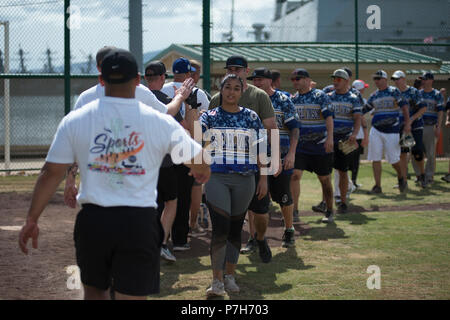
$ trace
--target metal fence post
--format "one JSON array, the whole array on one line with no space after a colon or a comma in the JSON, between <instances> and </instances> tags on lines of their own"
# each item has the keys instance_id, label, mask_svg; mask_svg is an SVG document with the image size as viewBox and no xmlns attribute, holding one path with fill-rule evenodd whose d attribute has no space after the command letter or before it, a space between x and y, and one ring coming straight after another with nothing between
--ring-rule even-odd
<instances>
[{"instance_id":1,"label":"metal fence post","mask_svg":"<svg viewBox=\"0 0 450 320\"><path fill-rule=\"evenodd\" d=\"M70 20L70 0L64 0L64 87L65 115L69 114L71 107L71 94L70 73L70 28L68 24L70 23L69 18Z\"/></svg>"},{"instance_id":2,"label":"metal fence post","mask_svg":"<svg viewBox=\"0 0 450 320\"><path fill-rule=\"evenodd\" d=\"M5 139L4 152L5 166L5 170L10 170L10 80L6 78L4 81L4 121ZM0 25L3 24L5 29L4 40L4 51L5 56L4 61L4 73L8 75L10 71L9 66L9 21L0 22ZM9 174L9 172L6 173Z\"/></svg>"},{"instance_id":3,"label":"metal fence post","mask_svg":"<svg viewBox=\"0 0 450 320\"><path fill-rule=\"evenodd\" d=\"M355 79L359 79L359 45L358 40L359 42L358 15L358 0L355 0L355 15L354 13L355 19Z\"/></svg>"},{"instance_id":4,"label":"metal fence post","mask_svg":"<svg viewBox=\"0 0 450 320\"><path fill-rule=\"evenodd\" d=\"M209 93L211 88L210 65L211 58L210 31L211 26L210 17L210 0L203 0L203 20L202 27L203 31L202 42L203 42L202 46L203 78L203 89Z\"/></svg>"}]
</instances>

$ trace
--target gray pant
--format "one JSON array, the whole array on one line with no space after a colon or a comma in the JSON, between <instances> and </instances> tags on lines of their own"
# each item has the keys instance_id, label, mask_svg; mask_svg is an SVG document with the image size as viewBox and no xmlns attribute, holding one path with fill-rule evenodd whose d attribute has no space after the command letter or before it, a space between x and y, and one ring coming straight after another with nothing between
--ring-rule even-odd
<instances>
[{"instance_id":1,"label":"gray pant","mask_svg":"<svg viewBox=\"0 0 450 320\"><path fill-rule=\"evenodd\" d=\"M237 264L241 245L241 240L242 226L245 218L245 214L255 191L255 179L253 175L247 176L232 173L226 174L213 173L208 181L205 185L205 189L207 204L209 209L212 226L212 235L210 247L211 263L213 270L223 270L226 263Z\"/></svg>"},{"instance_id":2,"label":"gray pant","mask_svg":"<svg viewBox=\"0 0 450 320\"><path fill-rule=\"evenodd\" d=\"M436 144L435 129L435 125L425 125L423 131L423 142L425 151L425 155L427 159L425 167L425 178L430 181L433 177L435 172L435 158ZM420 176L420 170L418 166L415 161L412 161L414 169L416 176Z\"/></svg>"}]
</instances>

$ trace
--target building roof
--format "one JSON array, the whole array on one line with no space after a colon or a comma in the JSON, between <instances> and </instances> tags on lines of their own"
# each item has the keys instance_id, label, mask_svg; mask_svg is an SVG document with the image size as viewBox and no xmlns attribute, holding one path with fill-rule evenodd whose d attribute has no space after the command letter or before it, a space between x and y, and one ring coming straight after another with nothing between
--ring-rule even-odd
<instances>
[{"instance_id":1,"label":"building roof","mask_svg":"<svg viewBox=\"0 0 450 320\"><path fill-rule=\"evenodd\" d=\"M211 56L212 62L225 62L230 55L237 54L244 55L250 62L307 63L355 63L355 49L353 45L341 44L301 44L291 43L287 44L269 43L221 43L211 46ZM364 64L415 64L428 65L432 68L437 69L441 66L442 61L440 59L391 46L369 45L359 45L359 63ZM199 60L202 58L202 45L177 44L173 44L155 56L154 59L160 59L169 53L174 51L186 56Z\"/></svg>"},{"instance_id":2,"label":"building roof","mask_svg":"<svg viewBox=\"0 0 450 320\"><path fill-rule=\"evenodd\" d=\"M416 75L422 74L425 72L431 72L436 75L440 75L449 76L450 74L450 61L443 61L441 66L439 70L433 70L417 69L407 70L406 72L407 74Z\"/></svg>"}]
</instances>

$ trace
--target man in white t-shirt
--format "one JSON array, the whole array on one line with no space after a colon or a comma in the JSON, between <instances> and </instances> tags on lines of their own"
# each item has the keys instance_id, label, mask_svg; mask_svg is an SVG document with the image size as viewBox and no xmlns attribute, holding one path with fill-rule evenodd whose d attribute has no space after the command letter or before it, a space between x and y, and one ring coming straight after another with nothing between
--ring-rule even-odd
<instances>
[{"instance_id":1,"label":"man in white t-shirt","mask_svg":"<svg viewBox=\"0 0 450 320\"><path fill-rule=\"evenodd\" d=\"M135 98L139 101L151 107L160 112L169 114L175 116L179 111L182 103L189 95L196 82L192 80L188 79L179 86L176 94L174 93L172 101L166 105L158 100L151 90L141 84L136 87L135 94ZM76 185L76 176L78 169L77 165L75 162L69 169L65 185L64 196L65 203L70 207L75 208L76 204L76 196L78 192ZM72 110L77 110L88 103L105 96L105 89L104 84L100 78L99 83L83 92L79 96ZM106 46L97 51L96 58L97 68L100 73L101 70L101 64L104 57L112 51L116 49L114 46Z\"/></svg>"},{"instance_id":2,"label":"man in white t-shirt","mask_svg":"<svg viewBox=\"0 0 450 320\"><path fill-rule=\"evenodd\" d=\"M81 187L77 200L82 206L75 223L74 236L77 263L80 269L86 299L108 299L111 283L117 299L146 299L147 295L159 292L160 262L160 250L163 232L156 210L156 186L159 168L165 155L170 152L174 163L183 163L189 167L194 178L203 183L209 179L211 169L201 159L203 154L202 149L171 116L157 112L135 99L135 88L141 82L136 61L131 53L125 50L117 49L105 56L101 68L101 78L105 85L105 96L88 104L64 117L60 124L35 187L26 222L19 235L19 245L24 254L28 253L27 242L31 238L34 249L37 249L39 229L37 222L46 205L62 180L69 165L77 161L81 172Z\"/></svg>"}]
</instances>

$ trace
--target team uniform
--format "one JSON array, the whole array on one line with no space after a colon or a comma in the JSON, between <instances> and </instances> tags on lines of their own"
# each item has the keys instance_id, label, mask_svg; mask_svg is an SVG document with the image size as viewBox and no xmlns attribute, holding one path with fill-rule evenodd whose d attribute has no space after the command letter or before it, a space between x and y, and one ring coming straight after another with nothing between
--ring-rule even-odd
<instances>
[{"instance_id":1,"label":"team uniform","mask_svg":"<svg viewBox=\"0 0 450 320\"><path fill-rule=\"evenodd\" d=\"M425 167L425 173L426 181L432 181L434 175L435 169L435 159L436 139L434 131L438 120L438 113L444 111L444 99L442 95L438 90L434 89L430 92L425 92L422 88L419 92L422 98L423 103L426 105L427 109L423 115L424 128L423 129L423 141L425 152L427 159ZM414 169L417 175L418 170L414 165Z\"/></svg>"},{"instance_id":2,"label":"team uniform","mask_svg":"<svg viewBox=\"0 0 450 320\"><path fill-rule=\"evenodd\" d=\"M226 262L233 264L237 263L241 246L241 233L246 211L255 192L255 181L254 176L258 173L257 158L258 152L256 142L260 137L263 141L267 141L267 136L260 136L260 130L264 129L261 120L254 111L241 107L239 112L231 113L217 107L202 114L200 120L205 141L212 141L207 148L212 158L211 171L211 178L205 185L206 198L212 224L211 259L213 270L222 270Z\"/></svg>"},{"instance_id":3,"label":"team uniform","mask_svg":"<svg viewBox=\"0 0 450 320\"><path fill-rule=\"evenodd\" d=\"M383 156L383 150L387 160L390 164L394 164L400 161L400 149L399 140L400 124L399 117L401 112L400 108L408 104L403 100L400 92L397 88L390 86L384 90L378 90L372 93L363 109L364 114L374 109L373 113L372 126L369 136L370 140L368 154L368 160L373 161L381 161Z\"/></svg>"},{"instance_id":4,"label":"team uniform","mask_svg":"<svg viewBox=\"0 0 450 320\"><path fill-rule=\"evenodd\" d=\"M411 132L413 136L416 143L414 147L411 148L411 152L416 160L419 161L423 160L424 147L423 142L423 118L421 117L414 121L411 125ZM406 90L401 93L402 98L408 103L409 109L409 114L410 118L415 114L422 108L426 106L423 100L419 91L415 88L409 85ZM404 117L403 113L400 113L400 136L403 131L404 123ZM403 148L402 146L401 151L403 153L407 153L410 151L409 148Z\"/></svg>"},{"instance_id":5,"label":"team uniform","mask_svg":"<svg viewBox=\"0 0 450 320\"><path fill-rule=\"evenodd\" d=\"M290 145L290 141L289 132L298 127L298 115L292 102L288 97L280 91L275 91L275 93L270 97L274 110L279 131L280 141L281 165L283 165L285 157L289 151ZM273 200L281 206L288 206L292 204L292 197L290 189L290 179L294 169L284 170L277 177L271 176L268 177L269 186L269 190Z\"/></svg>"},{"instance_id":6,"label":"team uniform","mask_svg":"<svg viewBox=\"0 0 450 320\"><path fill-rule=\"evenodd\" d=\"M247 84L247 89L243 92L241 97L238 102L238 104L255 112L262 121L275 116L273 107L270 99L266 92L250 84ZM253 212L257 214L265 214L269 211L270 199L269 194L268 194L260 200L258 200L256 194L255 194L250 204L248 209ZM220 95L216 93L211 100L210 105L210 109L216 107L220 105ZM256 186L259 182L259 173L254 176Z\"/></svg>"},{"instance_id":7,"label":"team uniform","mask_svg":"<svg viewBox=\"0 0 450 320\"><path fill-rule=\"evenodd\" d=\"M362 106L360 102L360 98L355 94L353 92L349 91L344 94L338 94L335 90L329 94L332 108L334 112L334 130L333 134L334 138L334 168L340 171L348 172L353 155L353 153L345 154L339 149L339 140L346 141L352 133L354 129L354 120L353 118L355 114L362 114ZM357 153L357 150L353 151Z\"/></svg>"},{"instance_id":8,"label":"team uniform","mask_svg":"<svg viewBox=\"0 0 450 320\"><path fill-rule=\"evenodd\" d=\"M311 89L308 93L304 94L297 93L292 100L298 114L299 120L299 126L300 132L295 161L295 169L313 172L320 176L326 176L331 173L333 165L333 153L326 153L324 145L327 137L326 118L334 116L329 97L322 90L316 89Z\"/></svg>"},{"instance_id":9,"label":"team uniform","mask_svg":"<svg viewBox=\"0 0 450 320\"><path fill-rule=\"evenodd\" d=\"M174 161L178 163L188 161L201 151L201 146L191 139L182 128L171 116L162 114L135 99L116 98L107 96L94 101L70 113L61 121L47 157L46 162L67 164L77 162L81 173L81 183L77 201L83 207L76 219L74 235L77 263L80 268L82 284L105 290L110 287L112 277L114 290L127 295L142 296L159 292L160 262L160 249L164 233L156 209L158 171L164 156L172 151L179 144L188 144L195 152L179 154ZM172 139L174 131L178 133L179 140Z\"/></svg>"}]
</instances>

